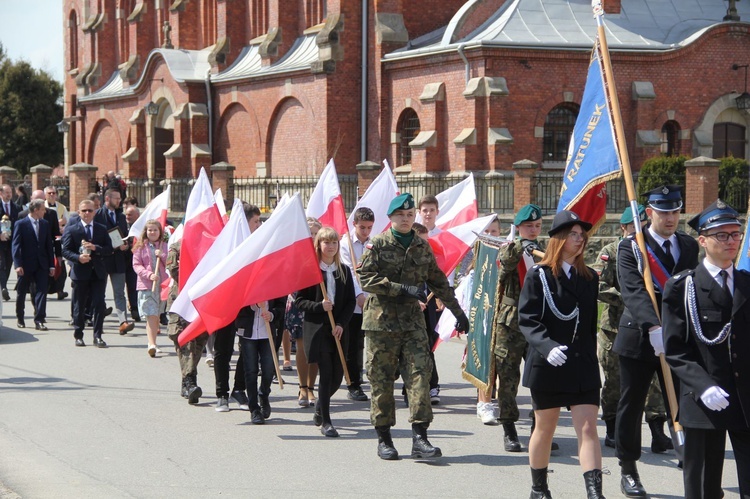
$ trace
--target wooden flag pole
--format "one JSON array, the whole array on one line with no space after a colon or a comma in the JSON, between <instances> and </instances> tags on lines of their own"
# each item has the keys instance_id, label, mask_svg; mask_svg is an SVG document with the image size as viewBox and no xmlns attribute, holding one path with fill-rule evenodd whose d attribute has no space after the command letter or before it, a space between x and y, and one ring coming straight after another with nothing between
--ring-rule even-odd
<instances>
[{"instance_id":1,"label":"wooden flag pole","mask_svg":"<svg viewBox=\"0 0 750 499\"><path fill-rule=\"evenodd\" d=\"M160 285L161 281L159 273L161 251L157 248L155 251L156 260L154 268L154 273L156 276L156 280L153 281L152 286L152 293L157 293L161 294Z\"/></svg>"},{"instance_id":2,"label":"wooden flag pole","mask_svg":"<svg viewBox=\"0 0 750 499\"><path fill-rule=\"evenodd\" d=\"M612 112L612 119L614 126L618 152L621 161L625 183L633 215L638 213L637 199L626 145L624 129L622 122L606 37L601 12L597 16L598 38L601 45L601 56L604 67L604 76ZM659 358L674 429L679 446L684 444L684 433L682 427L675 419L678 412L678 406L671 371L662 353ZM646 290L651 300L656 314L661 322L661 316L653 285L651 273L648 262L646 244L639 218L634 216L636 241L643 257L643 277Z\"/></svg>"},{"instance_id":3,"label":"wooden flag pole","mask_svg":"<svg viewBox=\"0 0 750 499\"><path fill-rule=\"evenodd\" d=\"M361 289L361 282L358 275L356 271L358 264L356 256L353 249L353 244L350 232L347 232L347 236L346 238L348 243L350 258L352 265L352 269L353 269L352 273L358 284Z\"/></svg>"},{"instance_id":4,"label":"wooden flag pole","mask_svg":"<svg viewBox=\"0 0 750 499\"><path fill-rule=\"evenodd\" d=\"M276 373L277 379L279 383L279 386L282 390L284 387L284 382L282 378L277 355L277 351L275 343L269 321L264 319L265 324L268 338L270 345ZM266 311L269 309L265 308L262 310Z\"/></svg>"},{"instance_id":5,"label":"wooden flag pole","mask_svg":"<svg viewBox=\"0 0 750 499\"><path fill-rule=\"evenodd\" d=\"M340 340L334 336L335 341L339 355L343 368L345 378L347 385L351 385L350 375L349 374L344 353L341 344ZM328 311L328 314L332 329L332 332L336 326L332 311ZM328 299L325 287L322 281L320 285L323 296L324 301Z\"/></svg>"}]
</instances>

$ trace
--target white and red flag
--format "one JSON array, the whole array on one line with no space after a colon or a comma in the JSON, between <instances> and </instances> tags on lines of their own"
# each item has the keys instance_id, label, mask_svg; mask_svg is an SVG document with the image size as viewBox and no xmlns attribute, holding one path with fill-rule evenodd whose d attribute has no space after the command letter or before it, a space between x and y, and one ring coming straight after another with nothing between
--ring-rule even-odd
<instances>
[{"instance_id":1,"label":"white and red flag","mask_svg":"<svg viewBox=\"0 0 750 499\"><path fill-rule=\"evenodd\" d=\"M497 216L493 214L487 216L475 219L463 224L450 228L430 237L428 241L432 249L439 267L447 275L451 273L459 264L471 249L479 234L483 233Z\"/></svg>"},{"instance_id":2,"label":"white and red flag","mask_svg":"<svg viewBox=\"0 0 750 499\"><path fill-rule=\"evenodd\" d=\"M318 182L309 199L306 214L309 217L313 217L319 220L323 226L333 227L340 235L346 234L348 226L344 206L343 200L333 159L331 159L321 174Z\"/></svg>"},{"instance_id":3,"label":"white and red flag","mask_svg":"<svg viewBox=\"0 0 750 499\"><path fill-rule=\"evenodd\" d=\"M444 191L436 195L439 205L439 213L436 222L436 226L443 230L459 225L463 224L478 217L478 209L473 172L466 179Z\"/></svg>"},{"instance_id":4,"label":"white and red flag","mask_svg":"<svg viewBox=\"0 0 750 499\"><path fill-rule=\"evenodd\" d=\"M130 237L139 238L148 220L154 219L159 220L163 228L165 228L167 216L170 206L170 186L167 184L167 188L161 193L155 197L148 203L139 217L133 224L130 229L128 235Z\"/></svg>"},{"instance_id":5,"label":"white and red flag","mask_svg":"<svg viewBox=\"0 0 750 499\"><path fill-rule=\"evenodd\" d=\"M275 209L271 217L248 238L220 261L204 276L188 290L188 294L207 331L212 332L224 326L236 317L240 310L245 306L277 298L322 282L322 276L300 198L296 195ZM179 339L180 345L184 344L182 334Z\"/></svg>"},{"instance_id":6,"label":"white and red flag","mask_svg":"<svg viewBox=\"0 0 750 499\"><path fill-rule=\"evenodd\" d=\"M525 278L527 271L535 265L533 257L524 251L518 264L517 269L519 276L519 282L521 287L523 286ZM508 238L507 236L508 243L514 242L515 238L515 225L511 225L511 229ZM517 243L520 244L520 241Z\"/></svg>"},{"instance_id":7,"label":"white and red flag","mask_svg":"<svg viewBox=\"0 0 750 499\"><path fill-rule=\"evenodd\" d=\"M203 256L208 250L225 225L216 204L209 180L204 168L201 168L198 179L193 188L188 199L185 216L180 259L179 287L181 291L185 284Z\"/></svg>"},{"instance_id":8,"label":"white and red flag","mask_svg":"<svg viewBox=\"0 0 750 499\"><path fill-rule=\"evenodd\" d=\"M214 195L214 198L218 209L224 223L225 225L229 219L229 215L227 214L226 209L225 203L221 189L217 189Z\"/></svg>"},{"instance_id":9,"label":"white and red flag","mask_svg":"<svg viewBox=\"0 0 750 499\"><path fill-rule=\"evenodd\" d=\"M348 226L350 231L354 230L354 214L358 208L363 207L369 208L374 212L375 218L372 230L372 235L380 234L390 226L390 221L387 215L388 209L391 202L395 197L399 195L399 190L394 176L386 160L383 160L384 167L380 173L370 185L357 203L348 220Z\"/></svg>"}]
</instances>

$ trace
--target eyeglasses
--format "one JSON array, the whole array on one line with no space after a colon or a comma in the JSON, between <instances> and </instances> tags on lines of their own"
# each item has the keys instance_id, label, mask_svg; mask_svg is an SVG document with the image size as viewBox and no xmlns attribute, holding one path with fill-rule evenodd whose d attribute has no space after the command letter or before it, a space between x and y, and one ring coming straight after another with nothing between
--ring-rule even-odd
<instances>
[{"instance_id":1,"label":"eyeglasses","mask_svg":"<svg viewBox=\"0 0 750 499\"><path fill-rule=\"evenodd\" d=\"M95 211L91 209L80 209L82 210L78 210L82 213L89 213Z\"/></svg>"},{"instance_id":2,"label":"eyeglasses","mask_svg":"<svg viewBox=\"0 0 750 499\"><path fill-rule=\"evenodd\" d=\"M707 237L712 237L721 242L726 242L730 238L735 241L740 241L743 235L742 232L736 231L731 233L725 232L719 232L712 234L706 234Z\"/></svg>"},{"instance_id":3,"label":"eyeglasses","mask_svg":"<svg viewBox=\"0 0 750 499\"><path fill-rule=\"evenodd\" d=\"M582 233L574 232L570 232L567 237L575 241L579 241L584 239L584 235Z\"/></svg>"}]
</instances>

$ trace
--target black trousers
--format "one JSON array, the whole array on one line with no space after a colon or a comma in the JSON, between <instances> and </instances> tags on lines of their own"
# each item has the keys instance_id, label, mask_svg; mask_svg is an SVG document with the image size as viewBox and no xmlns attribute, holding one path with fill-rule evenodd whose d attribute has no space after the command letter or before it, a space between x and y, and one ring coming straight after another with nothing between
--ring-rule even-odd
<instances>
[{"instance_id":1,"label":"black trousers","mask_svg":"<svg viewBox=\"0 0 750 499\"><path fill-rule=\"evenodd\" d=\"M83 338L83 331L85 324L86 305L90 299L91 308L93 315L93 327L94 337L101 338L103 331L103 314L104 310L106 286L107 279L93 279L91 280L76 280L72 293L72 299L74 330L74 338Z\"/></svg>"},{"instance_id":2,"label":"black trousers","mask_svg":"<svg viewBox=\"0 0 750 499\"><path fill-rule=\"evenodd\" d=\"M46 313L47 289L49 277L49 269L42 269L40 268L33 272L25 272L23 276L19 276L17 283L16 315L19 320L23 320L25 313L25 301L26 295L32 282L35 284L33 295L34 308L35 312L34 319L35 322L46 322Z\"/></svg>"},{"instance_id":3,"label":"black trousers","mask_svg":"<svg viewBox=\"0 0 750 499\"><path fill-rule=\"evenodd\" d=\"M229 383L230 363L234 350L236 331L234 322L218 330L214 333L215 339L214 347L215 351L214 356L214 370L216 386L216 398L229 397ZM246 388L245 384L244 365L242 350L240 350L240 354L236 366L233 391L239 390L244 392Z\"/></svg>"},{"instance_id":4,"label":"black trousers","mask_svg":"<svg viewBox=\"0 0 750 499\"><path fill-rule=\"evenodd\" d=\"M318 396L315 411L321 415L324 423L331 423L330 410L330 401L332 396L338 389L342 382L343 374L343 368L337 351L329 350L331 351L320 351L318 359L319 382L318 391Z\"/></svg>"},{"instance_id":5,"label":"black trousers","mask_svg":"<svg viewBox=\"0 0 750 499\"><path fill-rule=\"evenodd\" d=\"M667 400L662 371L658 360L655 356L653 361L646 361L619 356L620 376L620 397L617 410L615 434L616 448L616 454L620 461L638 461L641 455L641 425L647 396L650 384L654 374L657 373L663 396L670 426L672 426L670 409ZM676 448L677 458L682 460L681 450ZM673 377L675 384L677 384L677 378Z\"/></svg>"},{"instance_id":6,"label":"black trousers","mask_svg":"<svg viewBox=\"0 0 750 499\"><path fill-rule=\"evenodd\" d=\"M346 353L346 361L351 383L348 387L351 390L361 388L362 381L362 371L364 364L364 344L365 336L362 330L362 325L363 315L360 313L353 314L348 326L349 336L348 347Z\"/></svg>"},{"instance_id":7,"label":"black trousers","mask_svg":"<svg viewBox=\"0 0 750 499\"><path fill-rule=\"evenodd\" d=\"M7 284L12 266L13 266L11 248L11 241L0 242L0 289L7 289Z\"/></svg>"},{"instance_id":8,"label":"black trousers","mask_svg":"<svg viewBox=\"0 0 750 499\"><path fill-rule=\"evenodd\" d=\"M271 386L273 377L275 370L270 343L267 339L256 340L240 338L239 342L241 354L243 358L244 376L249 403L249 407L251 411L259 409L258 395L268 397L271 392ZM260 373L261 381L259 390L258 386L259 365L261 369Z\"/></svg>"},{"instance_id":9,"label":"black trousers","mask_svg":"<svg viewBox=\"0 0 750 499\"><path fill-rule=\"evenodd\" d=\"M686 499L720 499L723 493L721 487L724 462L726 437L727 431L723 430L697 429L684 427L685 435L683 476ZM750 429L741 431L729 431L730 439L733 446L741 498L750 498Z\"/></svg>"}]
</instances>

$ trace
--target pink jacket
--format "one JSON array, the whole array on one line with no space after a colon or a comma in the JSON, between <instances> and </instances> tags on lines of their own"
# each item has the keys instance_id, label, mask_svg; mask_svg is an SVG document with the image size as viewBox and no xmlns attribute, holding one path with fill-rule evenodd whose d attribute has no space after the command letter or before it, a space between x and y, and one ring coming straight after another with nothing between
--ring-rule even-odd
<instances>
[{"instance_id":1,"label":"pink jacket","mask_svg":"<svg viewBox=\"0 0 750 499\"><path fill-rule=\"evenodd\" d=\"M154 282L149 279L150 275L154 272L149 249L147 245L133 251L133 268L137 275L137 290L151 290ZM158 248L161 252L159 267L161 282L168 280L169 276L168 272L165 268L167 255L167 243L162 241Z\"/></svg>"}]
</instances>

